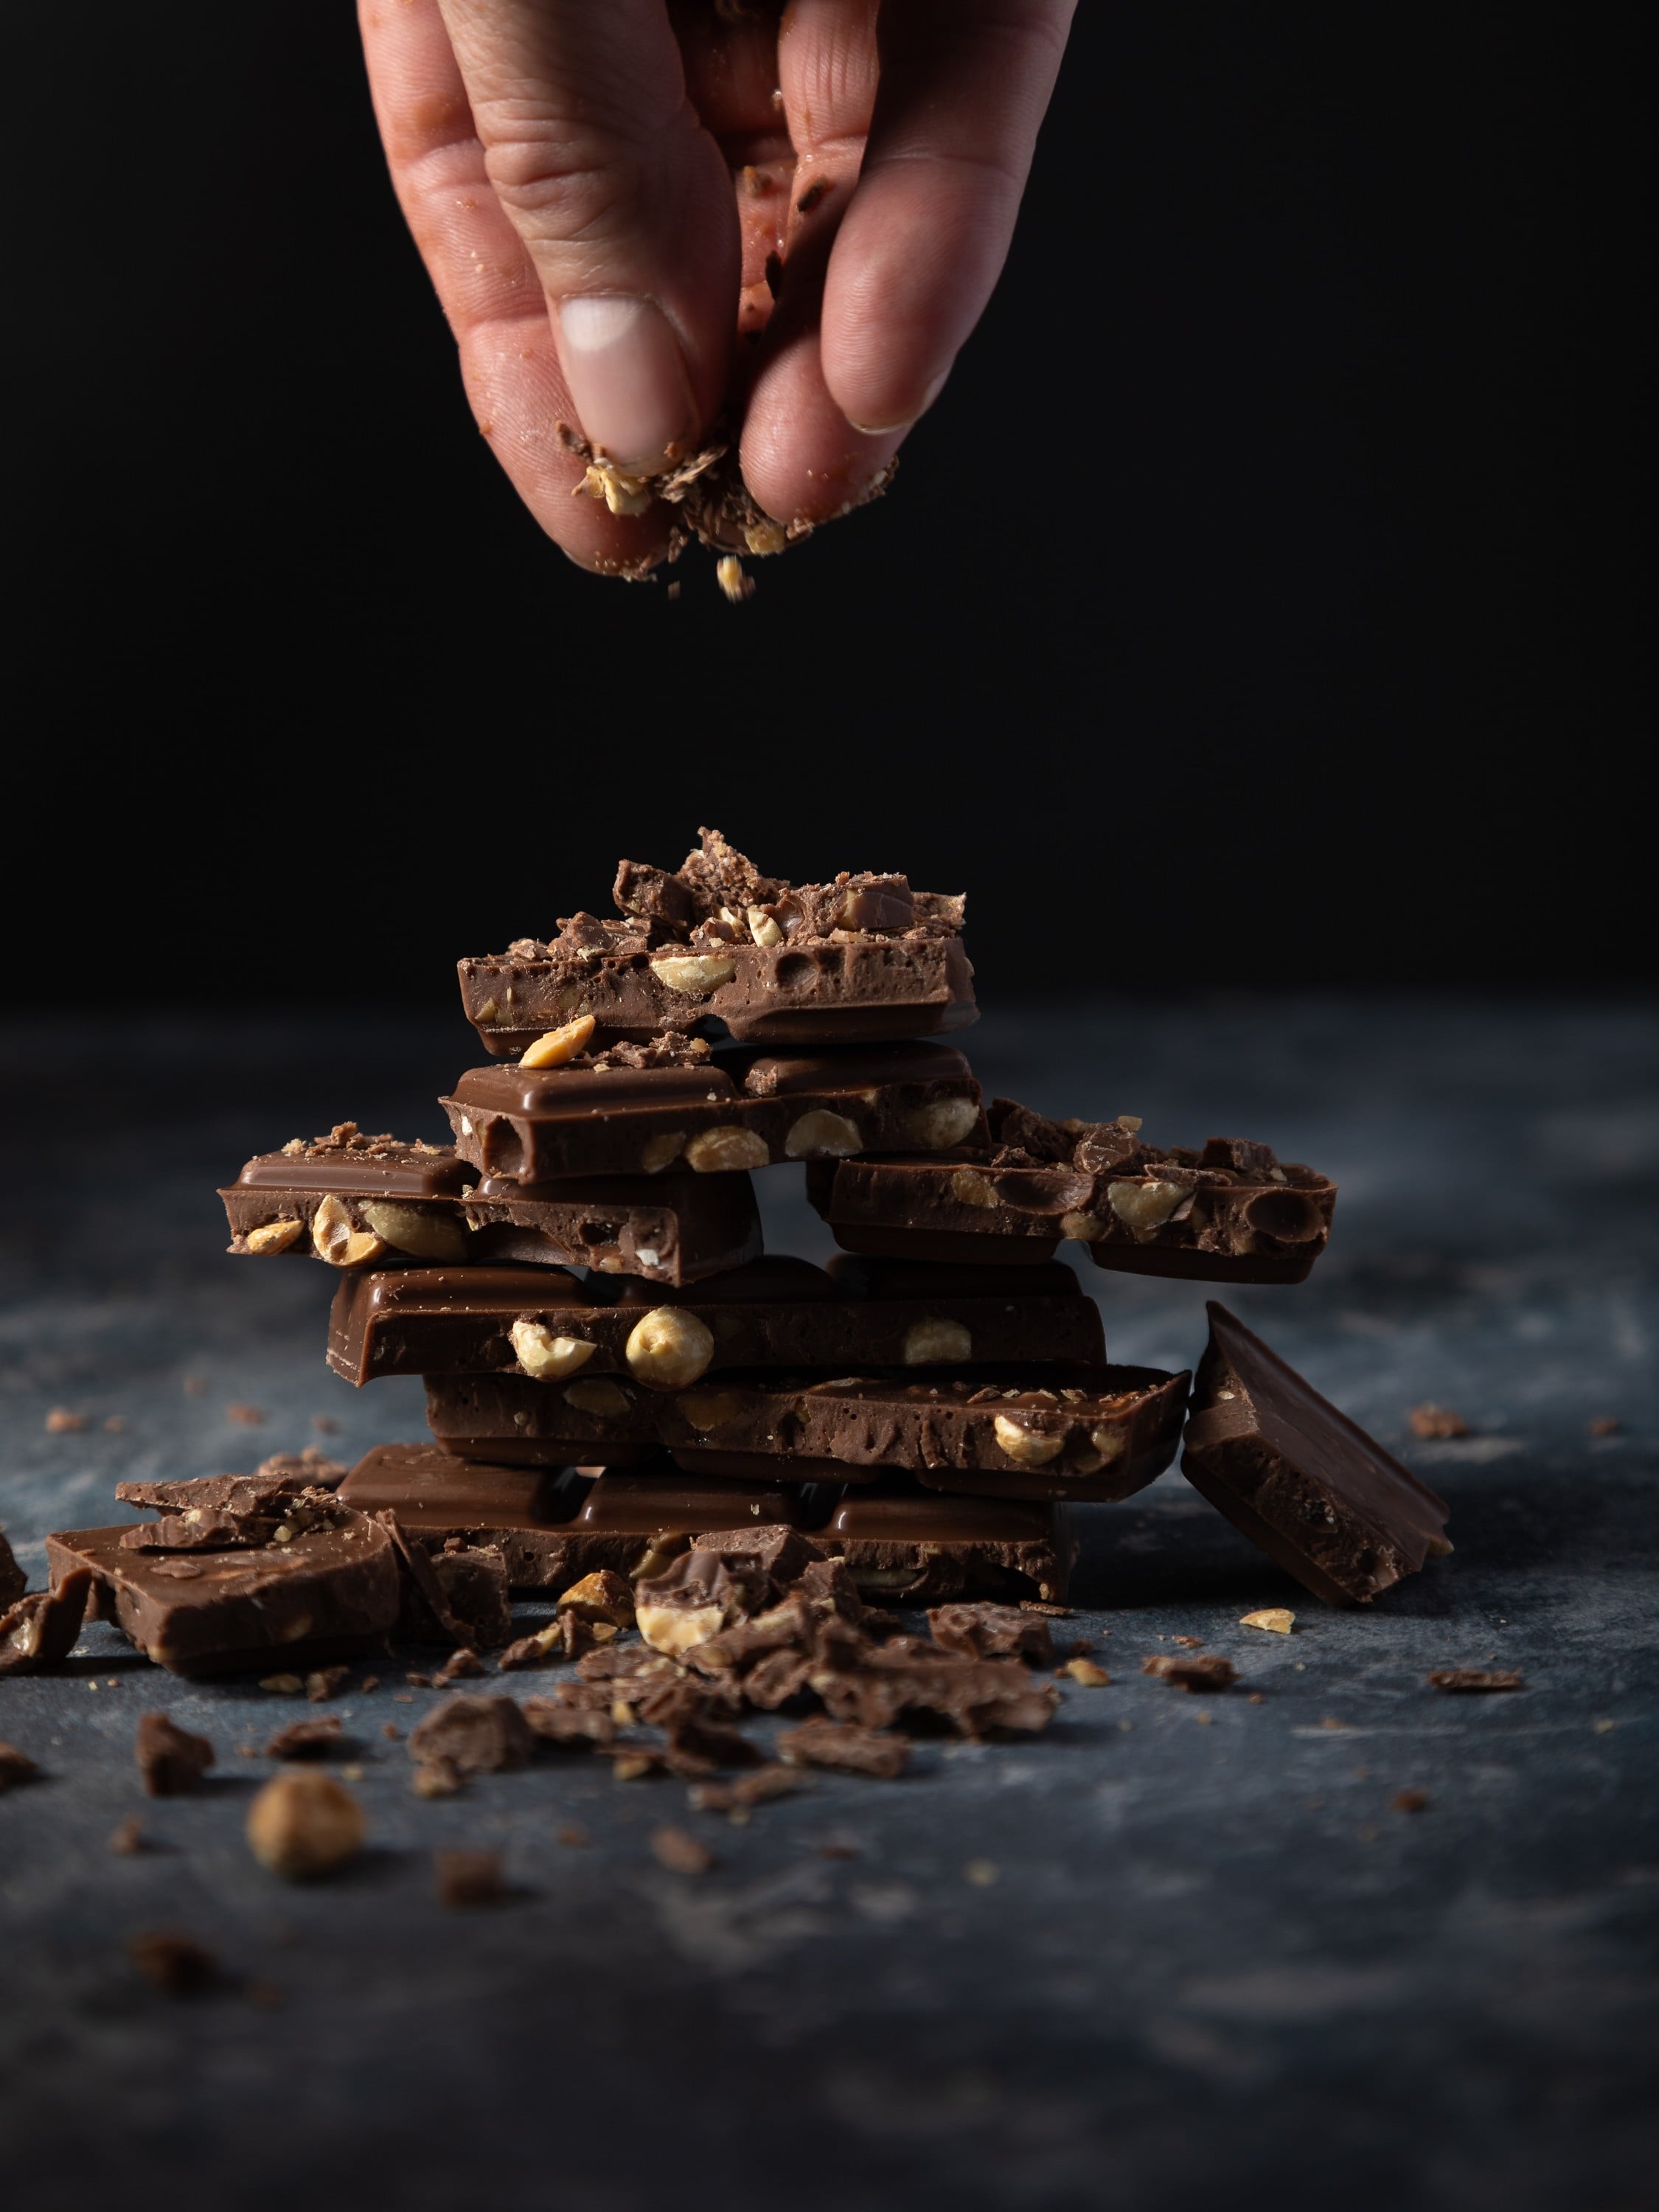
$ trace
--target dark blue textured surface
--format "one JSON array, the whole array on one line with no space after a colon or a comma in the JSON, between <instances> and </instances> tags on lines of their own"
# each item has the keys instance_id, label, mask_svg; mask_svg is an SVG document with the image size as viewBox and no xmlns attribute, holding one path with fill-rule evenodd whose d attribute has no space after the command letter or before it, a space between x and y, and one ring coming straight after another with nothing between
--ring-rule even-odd
<instances>
[{"instance_id":1,"label":"dark blue textured surface","mask_svg":"<svg viewBox=\"0 0 1659 2212\"><path fill-rule=\"evenodd\" d=\"M49 1778L0 1799L0 2032L9 2202L253 2208L389 2201L420 2211L506 2192L562 2208L1000 2206L1133 2212L1294 2200L1316 2188L1364 2205L1633 2207L1652 2202L1659 1782L1656 1750L1653 1201L1659 1182L1659 1048L1641 1007L1182 1000L1164 1006L1103 1000L1068 1037L1036 1017L988 1019L964 1040L987 1085L1057 1112L1139 1112L1158 1140L1261 1134L1341 1182L1334 1244L1307 1285L1229 1302L1449 1498L1455 1553L1367 1613L1329 1613L1261 1560L1172 1473L1138 1500L1091 1511L1079 1619L1114 1683L1073 1692L1046 1739L974 1748L929 1741L898 1785L827 1777L738 1829L687 1810L681 1784L625 1784L574 1758L422 1803L382 1722L408 1726L433 1697L398 1674L336 1705L359 1741L374 1848L346 1879L298 1891L262 1875L240 1841L247 1797L266 1766L234 1755L297 1711L279 1697L176 1684L95 1628L65 1677L0 1685L0 1735L40 1759ZM108 1518L116 1480L246 1466L335 1420L339 1455L422 1430L416 1384L351 1391L321 1366L329 1279L309 1262L231 1263L212 1189L250 1152L340 1119L439 1136L434 1096L469 1057L456 1022L112 1021L88 1045L41 1024L12 1030L0 1517L37 1576L46 1529ZM1118 1358L1187 1366L1202 1347L1204 1287L1101 1276L1079 1260ZM156 1925L189 1930L283 2003L157 1996L126 1966L125 1936ZM214 1736L221 1765L204 1796L151 1804L130 1763L133 1718L151 1705ZM427 1854L448 1842L501 1848L518 1893L495 1912L441 1912ZM1176 1633L1231 1654L1265 1701L1181 1697L1138 1671ZM826 1249L789 1170L759 1177L774 1249ZM1430 1667L1493 1661L1525 1674L1522 1695L1454 1700L1425 1688ZM665 1874L647 1848L661 1820L696 1825L720 1859L701 1880ZM1464 1443L1413 1443L1405 1413L1425 1398L1455 1405L1475 1431ZM1275 1602L1297 1612L1290 1639L1243 1630L1239 1614ZM160 1848L113 1858L103 1838L136 1811ZM84 1433L43 1432L58 1404L92 1417ZM257 1431L228 1421L233 1401L264 1410ZM1430 1794L1420 1814L1389 1809L1402 1786Z\"/></svg>"}]
</instances>

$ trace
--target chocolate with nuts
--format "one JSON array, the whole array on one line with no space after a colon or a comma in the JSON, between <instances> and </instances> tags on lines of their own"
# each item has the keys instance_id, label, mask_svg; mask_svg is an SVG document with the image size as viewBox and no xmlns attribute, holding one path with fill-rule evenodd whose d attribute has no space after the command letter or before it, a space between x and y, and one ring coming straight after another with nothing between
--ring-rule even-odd
<instances>
[{"instance_id":1,"label":"chocolate with nuts","mask_svg":"<svg viewBox=\"0 0 1659 2212\"><path fill-rule=\"evenodd\" d=\"M1056 1603L1064 1600L1079 1542L1064 1509L1037 1500L956 1497L922 1489L906 1477L848 1491L815 1538L821 1549L843 1562L863 1597L880 1602L953 1607L948 1601L984 1597Z\"/></svg>"},{"instance_id":2,"label":"chocolate with nuts","mask_svg":"<svg viewBox=\"0 0 1659 2212\"><path fill-rule=\"evenodd\" d=\"M92 1593L92 1577L79 1568L59 1576L54 1571L52 1590L21 1597L0 1613L0 1677L52 1672L67 1658L77 1640Z\"/></svg>"},{"instance_id":3,"label":"chocolate with nuts","mask_svg":"<svg viewBox=\"0 0 1659 2212\"><path fill-rule=\"evenodd\" d=\"M1315 1594L1332 1604L1365 1602L1452 1547L1443 1534L1448 1510L1443 1501L1323 1397L1223 1307L1209 1302L1210 1339L1198 1372L1182 1462L1185 1476L1251 1540Z\"/></svg>"},{"instance_id":4,"label":"chocolate with nuts","mask_svg":"<svg viewBox=\"0 0 1659 2212\"><path fill-rule=\"evenodd\" d=\"M959 940L964 902L960 896L915 892L903 875L842 874L830 884L796 886L761 874L715 830L700 831L701 847L675 873L624 860L613 891L621 921L580 914L562 921L554 940L518 939L503 955L464 959L458 964L465 1012L491 1054L514 1058L542 1033L588 1014L606 1039L640 1039L719 1023L738 1039L757 1042L861 1042L953 1031L975 1019L971 969Z\"/></svg>"},{"instance_id":5,"label":"chocolate with nuts","mask_svg":"<svg viewBox=\"0 0 1659 2212\"><path fill-rule=\"evenodd\" d=\"M357 1385L385 1375L496 1371L552 1381L578 1375L626 1374L649 1388L684 1388L709 1372L750 1366L913 1366L980 1361L1100 1361L1105 1352L1098 1312L1067 1269L1024 1270L1005 1282L997 1270L889 1266L830 1273L799 1259L767 1256L708 1279L664 1304L641 1292L634 1278L582 1284L556 1270L501 1267L414 1268L351 1274L335 1295L327 1357L335 1371Z\"/></svg>"},{"instance_id":6,"label":"chocolate with nuts","mask_svg":"<svg viewBox=\"0 0 1659 2212\"><path fill-rule=\"evenodd\" d=\"M643 1389L629 1378L580 1376L562 1384L507 1376L433 1376L427 1382L428 1419L437 1440L459 1456L530 1465L582 1463L653 1445L666 1447L682 1466L744 1480L870 1482L890 1468L911 1472L929 1488L998 1497L1100 1501L1124 1497L1148 1484L1171 1460L1177 1444L1188 1379L1144 1368L1060 1365L982 1369L930 1384L907 1372L831 1378L749 1370L675 1392Z\"/></svg>"},{"instance_id":7,"label":"chocolate with nuts","mask_svg":"<svg viewBox=\"0 0 1659 2212\"><path fill-rule=\"evenodd\" d=\"M1114 1270L1218 1280L1289 1283L1304 1279L1328 1242L1336 1188L1310 1168L1279 1164L1269 1146L1249 1140L1212 1138L1201 1152L1144 1145L1134 1116L1108 1123L1054 1122L1003 1098L988 1108L989 1146L961 1146L939 1158L897 1157L811 1162L807 1194L844 1247L856 1252L957 1261L1042 1261L1066 1238L1085 1243L1097 1265Z\"/></svg>"},{"instance_id":8,"label":"chocolate with nuts","mask_svg":"<svg viewBox=\"0 0 1659 2212\"><path fill-rule=\"evenodd\" d=\"M741 1051L642 1066L619 1063L612 1054L536 1067L493 1066L471 1070L441 1102L451 1120L458 1152L484 1179L479 1195L493 1197L501 1183L542 1184L568 1176L653 1176L672 1169L706 1176L875 1151L930 1152L983 1137L978 1085L963 1055L949 1046L915 1042L854 1046L812 1053Z\"/></svg>"}]
</instances>

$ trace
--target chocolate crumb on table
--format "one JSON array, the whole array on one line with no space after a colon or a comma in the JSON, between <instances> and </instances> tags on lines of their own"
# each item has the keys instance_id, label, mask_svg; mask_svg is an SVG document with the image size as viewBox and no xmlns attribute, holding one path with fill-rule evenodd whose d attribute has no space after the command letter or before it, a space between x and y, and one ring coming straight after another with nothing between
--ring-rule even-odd
<instances>
[{"instance_id":1,"label":"chocolate crumb on table","mask_svg":"<svg viewBox=\"0 0 1659 2212\"><path fill-rule=\"evenodd\" d=\"M27 1588L27 1576L16 1560L3 1529L0 1528L0 1613L5 1612L25 1595Z\"/></svg>"},{"instance_id":2,"label":"chocolate crumb on table","mask_svg":"<svg viewBox=\"0 0 1659 2212\"><path fill-rule=\"evenodd\" d=\"M1439 1691L1449 1692L1490 1692L1519 1691L1524 1687L1522 1677L1518 1672L1474 1668L1462 1668L1432 1671L1427 1678L1431 1686Z\"/></svg>"},{"instance_id":3,"label":"chocolate crumb on table","mask_svg":"<svg viewBox=\"0 0 1659 2212\"><path fill-rule=\"evenodd\" d=\"M910 1747L906 1738L866 1727L818 1718L781 1734L775 1745L780 1758L788 1763L837 1768L886 1779L896 1778L905 1771Z\"/></svg>"},{"instance_id":4,"label":"chocolate crumb on table","mask_svg":"<svg viewBox=\"0 0 1659 2212\"><path fill-rule=\"evenodd\" d=\"M212 1952L187 1936L171 1931L151 1931L133 1936L125 1948L134 1967L152 1986L170 1996L200 1995L217 1985L221 1978L218 1960Z\"/></svg>"},{"instance_id":5,"label":"chocolate crumb on table","mask_svg":"<svg viewBox=\"0 0 1659 2212\"><path fill-rule=\"evenodd\" d=\"M210 1740L179 1729L164 1712L147 1712L139 1717L136 1729L135 1757L149 1795L158 1797L185 1794L196 1790L207 1770L216 1764L215 1748Z\"/></svg>"},{"instance_id":6,"label":"chocolate crumb on table","mask_svg":"<svg viewBox=\"0 0 1659 2212\"><path fill-rule=\"evenodd\" d=\"M1427 1808L1431 1802L1429 1794L1421 1789L1407 1788L1397 1791L1390 1801L1390 1810L1406 1814L1413 1814Z\"/></svg>"},{"instance_id":7,"label":"chocolate crumb on table","mask_svg":"<svg viewBox=\"0 0 1659 2212\"><path fill-rule=\"evenodd\" d=\"M36 1762L9 1743L0 1741L0 1795L25 1782L40 1778L40 1771Z\"/></svg>"},{"instance_id":8,"label":"chocolate crumb on table","mask_svg":"<svg viewBox=\"0 0 1659 2212\"><path fill-rule=\"evenodd\" d=\"M123 1856L135 1856L147 1849L147 1839L142 1822L136 1814L122 1820L107 1838L107 1849L113 1854Z\"/></svg>"},{"instance_id":9,"label":"chocolate crumb on table","mask_svg":"<svg viewBox=\"0 0 1659 2212\"><path fill-rule=\"evenodd\" d=\"M1587 1432L1593 1438L1607 1438L1620 1433L1622 1424L1616 1416L1601 1415L1592 1418L1587 1424Z\"/></svg>"},{"instance_id":10,"label":"chocolate crumb on table","mask_svg":"<svg viewBox=\"0 0 1659 2212\"><path fill-rule=\"evenodd\" d=\"M1187 1692L1223 1690L1237 1680L1236 1669L1229 1660L1217 1654L1178 1657L1158 1654L1143 1660L1142 1673L1158 1677L1176 1688Z\"/></svg>"},{"instance_id":11,"label":"chocolate crumb on table","mask_svg":"<svg viewBox=\"0 0 1659 2212\"><path fill-rule=\"evenodd\" d=\"M1450 1440L1466 1437L1470 1434L1470 1425L1461 1414L1452 1409L1425 1402L1413 1408L1408 1416L1409 1425L1413 1436L1420 1440Z\"/></svg>"},{"instance_id":12,"label":"chocolate crumb on table","mask_svg":"<svg viewBox=\"0 0 1659 2212\"><path fill-rule=\"evenodd\" d=\"M264 1747L264 1756L283 1760L325 1759L342 1747L342 1722L337 1716L295 1722L273 1735Z\"/></svg>"},{"instance_id":13,"label":"chocolate crumb on table","mask_svg":"<svg viewBox=\"0 0 1659 2212\"><path fill-rule=\"evenodd\" d=\"M697 1838L682 1827L670 1825L659 1827L652 1837L652 1850L660 1864L672 1872L698 1875L709 1871L714 1863L713 1852Z\"/></svg>"},{"instance_id":14,"label":"chocolate crumb on table","mask_svg":"<svg viewBox=\"0 0 1659 2212\"><path fill-rule=\"evenodd\" d=\"M441 1849L433 1853L438 1900L445 1908L459 1909L492 1905L505 1901L508 1893L502 1877L501 1856L494 1851L472 1849Z\"/></svg>"},{"instance_id":15,"label":"chocolate crumb on table","mask_svg":"<svg viewBox=\"0 0 1659 2212\"><path fill-rule=\"evenodd\" d=\"M409 1738L410 1756L418 1764L441 1759L449 1761L462 1772L475 1773L517 1771L526 1765L537 1738L518 1703L511 1698L457 1695L426 1714Z\"/></svg>"}]
</instances>

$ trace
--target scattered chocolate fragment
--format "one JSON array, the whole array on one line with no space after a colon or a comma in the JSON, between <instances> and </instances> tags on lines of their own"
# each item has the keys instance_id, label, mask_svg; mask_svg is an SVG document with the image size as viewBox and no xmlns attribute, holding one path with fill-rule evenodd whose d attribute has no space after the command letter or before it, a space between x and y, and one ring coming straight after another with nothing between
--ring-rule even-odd
<instances>
[{"instance_id":1,"label":"scattered chocolate fragment","mask_svg":"<svg viewBox=\"0 0 1659 2212\"><path fill-rule=\"evenodd\" d=\"M23 1596L0 1613L0 1677L55 1671L69 1656L77 1640L93 1589L91 1574L79 1562L58 1577L54 1567L54 1585L51 1592Z\"/></svg>"},{"instance_id":2,"label":"scattered chocolate fragment","mask_svg":"<svg viewBox=\"0 0 1659 2212\"><path fill-rule=\"evenodd\" d=\"M168 1930L140 1934L128 1940L127 1954L136 1969L152 1986L171 1996L199 1995L213 1988L220 1980L219 1962L213 1953L191 1938Z\"/></svg>"},{"instance_id":3,"label":"scattered chocolate fragment","mask_svg":"<svg viewBox=\"0 0 1659 2212\"><path fill-rule=\"evenodd\" d=\"M508 1894L502 1875L500 1854L485 1850L446 1849L434 1851L434 1857L438 1900L446 1908L462 1909L493 1905L505 1901Z\"/></svg>"},{"instance_id":4,"label":"scattered chocolate fragment","mask_svg":"<svg viewBox=\"0 0 1659 2212\"><path fill-rule=\"evenodd\" d=\"M566 1649L565 1622L557 1619L552 1625L514 1641L496 1656L497 1671L508 1672L542 1667L553 1661L574 1656Z\"/></svg>"},{"instance_id":5,"label":"scattered chocolate fragment","mask_svg":"<svg viewBox=\"0 0 1659 2212\"><path fill-rule=\"evenodd\" d=\"M1443 1534L1447 1509L1440 1498L1327 1401L1221 1305L1211 1302L1209 1343L1198 1372L1182 1466L1188 1479L1259 1548L1328 1603L1365 1602L1452 1547Z\"/></svg>"},{"instance_id":6,"label":"scattered chocolate fragment","mask_svg":"<svg viewBox=\"0 0 1659 2212\"><path fill-rule=\"evenodd\" d=\"M0 1741L0 1794L39 1777L40 1771L36 1762L9 1743Z\"/></svg>"},{"instance_id":7,"label":"scattered chocolate fragment","mask_svg":"<svg viewBox=\"0 0 1659 2212\"><path fill-rule=\"evenodd\" d=\"M663 1826L652 1837L652 1850L660 1864L672 1872L698 1875L709 1871L714 1863L714 1855L699 1838L678 1826Z\"/></svg>"},{"instance_id":8,"label":"scattered chocolate fragment","mask_svg":"<svg viewBox=\"0 0 1659 2212\"><path fill-rule=\"evenodd\" d=\"M635 1587L623 1577L606 1568L589 1573L562 1592L556 1603L559 1613L572 1613L592 1623L605 1623L618 1628L634 1626L635 1620ZM722 1540L719 1535L704 1535L694 1540L697 1545L719 1548Z\"/></svg>"},{"instance_id":9,"label":"scattered chocolate fragment","mask_svg":"<svg viewBox=\"0 0 1659 2212\"><path fill-rule=\"evenodd\" d=\"M107 1839L107 1848L113 1854L124 1856L136 1856L147 1849L147 1839L142 1822L137 1815L131 1815L123 1820L111 1833Z\"/></svg>"},{"instance_id":10,"label":"scattered chocolate fragment","mask_svg":"<svg viewBox=\"0 0 1659 2212\"><path fill-rule=\"evenodd\" d=\"M577 1824L568 1823L562 1826L556 1832L555 1841L562 1846L570 1848L585 1848L592 1841L586 1832Z\"/></svg>"},{"instance_id":11,"label":"scattered chocolate fragment","mask_svg":"<svg viewBox=\"0 0 1659 2212\"><path fill-rule=\"evenodd\" d=\"M745 1825L755 1806L800 1790L803 1778L784 1764L767 1763L731 1782L699 1782L692 1786L689 1797L694 1809L725 1814L733 1825Z\"/></svg>"},{"instance_id":12,"label":"scattered chocolate fragment","mask_svg":"<svg viewBox=\"0 0 1659 2212\"><path fill-rule=\"evenodd\" d=\"M264 1746L264 1756L283 1760L325 1759L342 1747L342 1721L337 1716L292 1723L272 1735Z\"/></svg>"},{"instance_id":13,"label":"scattered chocolate fragment","mask_svg":"<svg viewBox=\"0 0 1659 2212\"><path fill-rule=\"evenodd\" d=\"M1412 1409L1409 1417L1409 1425L1413 1436L1422 1440L1446 1440L1467 1437L1470 1432L1469 1425L1462 1416L1452 1409L1425 1402Z\"/></svg>"},{"instance_id":14,"label":"scattered chocolate fragment","mask_svg":"<svg viewBox=\"0 0 1659 2212\"><path fill-rule=\"evenodd\" d=\"M1081 1686L1109 1686L1111 1679L1109 1674L1091 1659L1078 1656L1067 1661L1058 1671Z\"/></svg>"},{"instance_id":15,"label":"scattered chocolate fragment","mask_svg":"<svg viewBox=\"0 0 1659 2212\"><path fill-rule=\"evenodd\" d=\"M1225 1689L1238 1679L1232 1663L1221 1655L1201 1654L1180 1657L1158 1654L1143 1660L1142 1673L1160 1678L1174 1687L1188 1692Z\"/></svg>"},{"instance_id":16,"label":"scattered chocolate fragment","mask_svg":"<svg viewBox=\"0 0 1659 2212\"><path fill-rule=\"evenodd\" d=\"M556 1698L528 1698L520 1709L527 1724L538 1739L564 1749L584 1749L606 1746L614 1741L617 1725L608 1697L603 1705L583 1705L573 1699L568 1689Z\"/></svg>"},{"instance_id":17,"label":"scattered chocolate fragment","mask_svg":"<svg viewBox=\"0 0 1659 2212\"><path fill-rule=\"evenodd\" d=\"M425 1715L409 1737L410 1756L419 1763L445 1758L465 1773L515 1771L526 1765L536 1738L518 1703L510 1698L457 1695Z\"/></svg>"},{"instance_id":18,"label":"scattered chocolate fragment","mask_svg":"<svg viewBox=\"0 0 1659 2212\"><path fill-rule=\"evenodd\" d=\"M181 1729L163 1712L148 1712L138 1717L134 1753L148 1794L158 1797L186 1794L197 1790L205 1772L216 1762L211 1741Z\"/></svg>"},{"instance_id":19,"label":"scattered chocolate fragment","mask_svg":"<svg viewBox=\"0 0 1659 2212\"><path fill-rule=\"evenodd\" d=\"M417 1764L411 1773L411 1789L417 1796L429 1800L454 1796L465 1787L465 1778L460 1769L448 1758L434 1758Z\"/></svg>"},{"instance_id":20,"label":"scattered chocolate fragment","mask_svg":"<svg viewBox=\"0 0 1659 2212\"><path fill-rule=\"evenodd\" d=\"M17 1562L3 1532L0 1528L0 1613L3 1613L26 1593L27 1576Z\"/></svg>"},{"instance_id":21,"label":"scattered chocolate fragment","mask_svg":"<svg viewBox=\"0 0 1659 2212\"><path fill-rule=\"evenodd\" d=\"M1590 1437L1597 1438L1608 1437L1620 1433L1622 1424L1617 1416L1601 1415L1593 1418L1587 1423L1587 1431Z\"/></svg>"},{"instance_id":22,"label":"scattered chocolate fragment","mask_svg":"<svg viewBox=\"0 0 1659 2212\"><path fill-rule=\"evenodd\" d=\"M1518 1672L1473 1668L1462 1668L1433 1671L1428 1676L1429 1683L1437 1690L1450 1692L1489 1692L1518 1691L1524 1687L1523 1679Z\"/></svg>"},{"instance_id":23,"label":"scattered chocolate fragment","mask_svg":"<svg viewBox=\"0 0 1659 2212\"><path fill-rule=\"evenodd\" d=\"M459 1679L482 1677L488 1672L475 1650L465 1646L456 1649L432 1678L433 1686L447 1687Z\"/></svg>"},{"instance_id":24,"label":"scattered chocolate fragment","mask_svg":"<svg viewBox=\"0 0 1659 2212\"><path fill-rule=\"evenodd\" d=\"M57 1434L82 1432L90 1425L88 1417L64 1408L52 1408L46 1416L45 1427L47 1433Z\"/></svg>"},{"instance_id":25,"label":"scattered chocolate fragment","mask_svg":"<svg viewBox=\"0 0 1659 2212\"><path fill-rule=\"evenodd\" d=\"M1431 1801L1427 1791L1415 1788L1407 1788L1398 1791L1390 1801L1390 1809L1405 1814L1414 1814L1428 1808Z\"/></svg>"},{"instance_id":26,"label":"scattered chocolate fragment","mask_svg":"<svg viewBox=\"0 0 1659 2212\"><path fill-rule=\"evenodd\" d=\"M927 1619L933 1640L943 1648L979 1657L1016 1656L1033 1665L1050 1665L1054 1657L1052 1635L1045 1620L1017 1608L981 1602L952 1604L929 1609Z\"/></svg>"},{"instance_id":27,"label":"scattered chocolate fragment","mask_svg":"<svg viewBox=\"0 0 1659 2212\"><path fill-rule=\"evenodd\" d=\"M843 1769L883 1778L896 1778L905 1771L910 1747L904 1738L858 1725L818 1718L784 1733L777 1739L776 1750L784 1762Z\"/></svg>"},{"instance_id":28,"label":"scattered chocolate fragment","mask_svg":"<svg viewBox=\"0 0 1659 2212\"><path fill-rule=\"evenodd\" d=\"M265 1784L253 1800L246 1823L247 1841L255 1858L270 1871L291 1881L313 1879L333 1871L360 1854L367 1836L367 1822L361 1803L343 1784L319 1771L301 1767L287 1769Z\"/></svg>"},{"instance_id":29,"label":"scattered chocolate fragment","mask_svg":"<svg viewBox=\"0 0 1659 2212\"><path fill-rule=\"evenodd\" d=\"M342 1664L308 1672L304 1678L305 1692L310 1702L327 1702L334 1698L349 1676L350 1670L348 1665ZM366 1677L362 1686L365 1692L375 1686L375 1677Z\"/></svg>"}]
</instances>

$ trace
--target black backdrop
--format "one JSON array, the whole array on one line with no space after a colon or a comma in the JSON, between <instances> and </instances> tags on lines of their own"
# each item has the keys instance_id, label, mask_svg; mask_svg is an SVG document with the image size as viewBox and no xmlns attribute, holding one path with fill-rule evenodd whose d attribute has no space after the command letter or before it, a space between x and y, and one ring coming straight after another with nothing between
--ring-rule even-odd
<instances>
[{"instance_id":1,"label":"black backdrop","mask_svg":"<svg viewBox=\"0 0 1659 2212\"><path fill-rule=\"evenodd\" d=\"M728 609L702 556L682 562L683 598L584 578L538 537L470 424L447 335L385 184L344 0L179 0L167 9L35 9L9 24L7 407L13 723L11 994L63 1003L89 966L100 1000L447 996L450 961L604 900L618 852L672 863L706 820L792 876L873 865L973 895L982 982L1015 990L1037 955L1045 981L1594 984L1637 973L1643 827L1625 761L1647 738L1628 685L1638 605L1640 296L1636 9L1474 4L1440 9L1084 4L1007 278L885 502L759 571L759 597Z\"/></svg>"}]
</instances>

